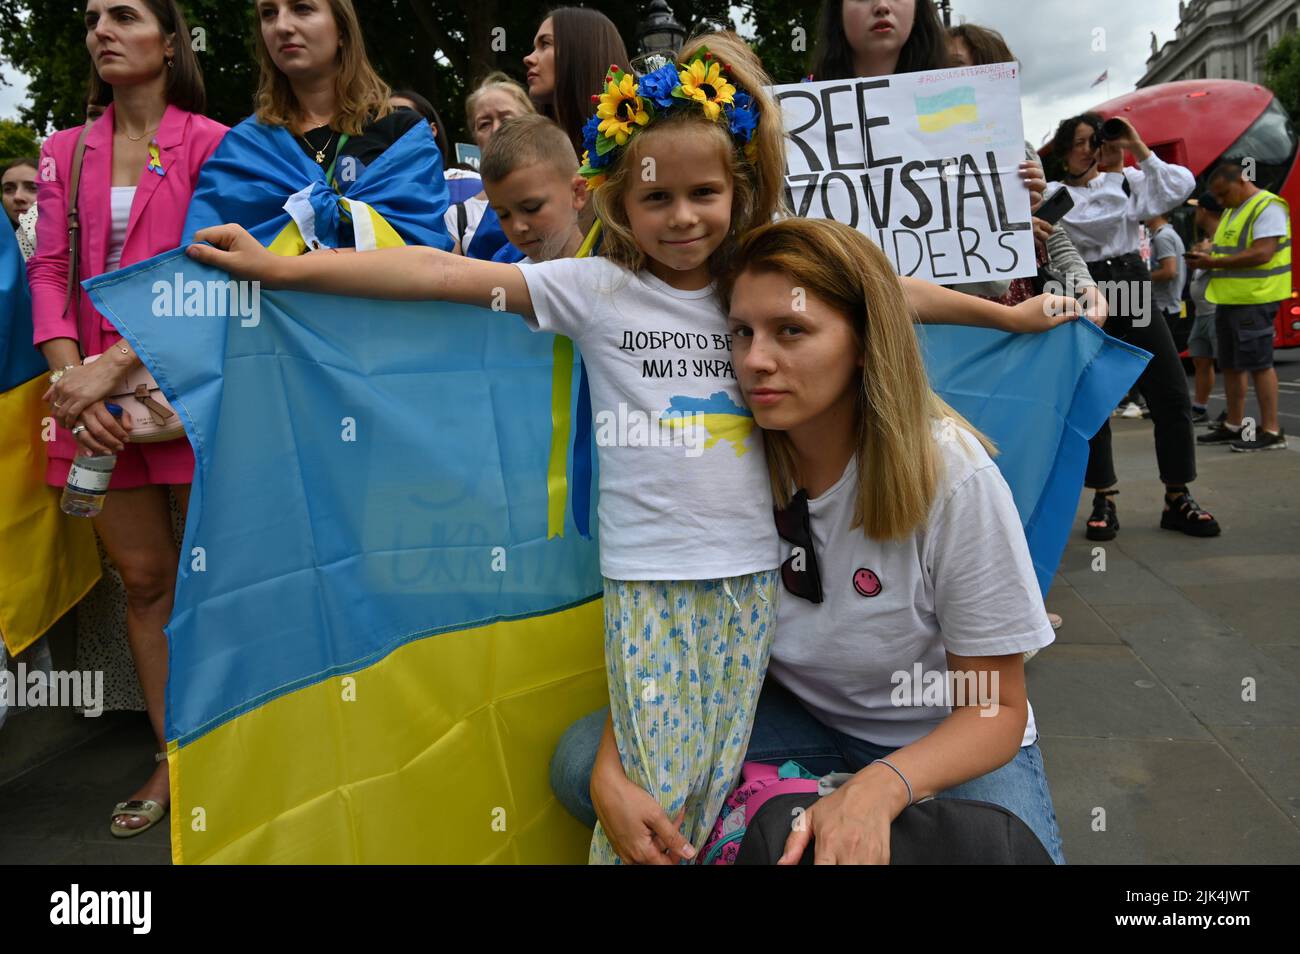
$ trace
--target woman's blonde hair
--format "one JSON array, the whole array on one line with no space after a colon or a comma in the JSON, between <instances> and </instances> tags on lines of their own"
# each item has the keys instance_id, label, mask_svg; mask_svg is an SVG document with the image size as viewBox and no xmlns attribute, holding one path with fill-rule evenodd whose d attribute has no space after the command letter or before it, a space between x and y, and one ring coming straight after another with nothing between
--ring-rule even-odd
<instances>
[{"instance_id":1,"label":"woman's blonde hair","mask_svg":"<svg viewBox=\"0 0 1300 954\"><path fill-rule=\"evenodd\" d=\"M728 309L735 282L742 272L779 273L795 285L843 313L851 324L863 361L855 411L855 447L859 464L853 526L861 526L867 536L877 540L902 539L926 521L944 465L932 428L965 428L992 454L996 452L991 442L930 389L914 328L915 319L891 262L870 239L849 226L829 220L788 218L760 227L742 239L730 272L720 278L719 291ZM764 431L764 441L776 506L785 507L801 481L791 440L784 432Z\"/></svg>"},{"instance_id":2,"label":"woman's blonde hair","mask_svg":"<svg viewBox=\"0 0 1300 954\"><path fill-rule=\"evenodd\" d=\"M710 121L700 109L675 109L636 135L608 168L606 181L593 193L593 204L604 228L603 255L634 272L645 266L645 256L634 240L625 209L625 199L640 167L640 152L649 137L666 136L678 138L689 131L713 137L728 158L733 187L731 226L725 239L709 260L713 275L724 274L740 237L784 211L785 136L780 110L766 89L771 83L760 62L747 43L730 31L701 35L688 42L676 59L679 66L685 66L698 49L705 46L736 88L752 96L759 119L748 146L737 148L724 120Z\"/></svg>"},{"instance_id":3,"label":"woman's blonde hair","mask_svg":"<svg viewBox=\"0 0 1300 954\"><path fill-rule=\"evenodd\" d=\"M338 70L335 77L335 114L330 126L350 136L360 135L367 124L392 112L389 102L391 90L371 66L366 53L362 33L352 0L328 0L339 34L341 44L338 54ZM255 47L260 73L255 99L255 113L259 121L268 125L291 126L298 113L299 105L288 79L274 64L260 27L255 27Z\"/></svg>"},{"instance_id":4,"label":"woman's blonde hair","mask_svg":"<svg viewBox=\"0 0 1300 954\"><path fill-rule=\"evenodd\" d=\"M486 93L495 91L507 94L518 103L521 115L535 114L537 110L526 89L509 75L501 71L492 71L465 97L465 119L471 138L474 132L474 117L479 99Z\"/></svg>"}]
</instances>

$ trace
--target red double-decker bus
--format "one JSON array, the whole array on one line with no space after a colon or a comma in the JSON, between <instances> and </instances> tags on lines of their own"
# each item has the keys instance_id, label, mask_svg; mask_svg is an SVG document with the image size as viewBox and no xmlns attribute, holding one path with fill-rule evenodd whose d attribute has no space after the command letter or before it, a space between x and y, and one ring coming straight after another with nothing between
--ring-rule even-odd
<instances>
[{"instance_id":1,"label":"red double-decker bus","mask_svg":"<svg viewBox=\"0 0 1300 954\"><path fill-rule=\"evenodd\" d=\"M1271 91L1257 84L1230 80L1190 80L1161 84L1137 90L1093 107L1103 117L1122 116L1133 124L1146 144L1163 160L1185 166L1197 176L1197 195L1205 191L1208 176L1222 158L1254 158L1256 184L1283 197L1294 211L1300 201L1300 171L1296 169L1297 137L1285 110ZM1275 321L1275 348L1300 347L1300 291L1293 267L1290 299L1282 303ZM1170 217L1185 241L1192 237L1191 210L1185 207Z\"/></svg>"}]
</instances>

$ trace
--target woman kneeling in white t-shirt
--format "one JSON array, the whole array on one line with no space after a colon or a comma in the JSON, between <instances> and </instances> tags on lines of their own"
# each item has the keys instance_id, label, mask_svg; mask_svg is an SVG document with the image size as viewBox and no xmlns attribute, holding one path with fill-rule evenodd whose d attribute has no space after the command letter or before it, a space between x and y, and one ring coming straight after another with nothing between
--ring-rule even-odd
<instances>
[{"instance_id":1,"label":"woman kneeling in white t-shirt","mask_svg":"<svg viewBox=\"0 0 1300 954\"><path fill-rule=\"evenodd\" d=\"M910 802L938 793L999 803L1025 820L1059 863L1062 850L1025 689L1022 653L1053 641L1011 492L985 449L991 446L930 390L905 299L888 259L861 233L833 222L790 218L754 232L741 248L734 283L721 282L733 340L733 362L744 394L764 434L781 532L790 547L769 676L795 697L856 776L808 811L808 824L790 837L786 860L796 861L812 836L818 861L887 862L890 823ZM770 725L753 733L748 759L769 742ZM799 725L775 725L785 741ZM944 705L949 670L958 676Z\"/></svg>"},{"instance_id":2,"label":"woman kneeling in white t-shirt","mask_svg":"<svg viewBox=\"0 0 1300 954\"><path fill-rule=\"evenodd\" d=\"M901 286L884 254L859 232L833 222L793 218L762 227L745 240L731 277L718 284L730 313L734 368L764 438L778 507L778 526L789 548L772 657L746 759L768 763L794 759L815 773L846 771L857 774L808 810L803 830L792 833L783 862L796 864L811 837L820 863L888 863L891 823L908 804L928 796L972 798L1002 805L1026 822L1058 864L1065 861L1024 682L1023 653L1053 642L1012 495L978 433L930 390ZM579 818L588 814L584 778L604 824L644 830L671 859L685 842L653 800L623 778L618 762L594 764L599 730L595 713L569 729L552 765L552 786Z\"/></svg>"}]
</instances>

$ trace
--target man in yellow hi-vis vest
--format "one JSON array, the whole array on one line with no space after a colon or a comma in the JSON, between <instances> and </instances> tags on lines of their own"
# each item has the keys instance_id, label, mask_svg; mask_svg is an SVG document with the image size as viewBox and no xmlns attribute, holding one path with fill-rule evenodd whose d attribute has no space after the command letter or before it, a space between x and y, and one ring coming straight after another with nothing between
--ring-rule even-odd
<instances>
[{"instance_id":1,"label":"man in yellow hi-vis vest","mask_svg":"<svg viewBox=\"0 0 1300 954\"><path fill-rule=\"evenodd\" d=\"M1253 451L1286 448L1285 435L1278 422L1278 381L1273 362L1274 322L1280 303L1292 295L1291 264L1291 233L1288 204L1277 195L1257 187L1245 173L1246 165L1239 160L1226 160L1209 176L1208 189L1224 210L1209 253L1189 256L1189 266L1211 269L1205 297L1216 304L1218 359L1224 377L1227 406L1225 422L1197 439L1200 444L1227 444L1235 451ZM1261 415L1257 425L1243 428L1248 373L1252 377Z\"/></svg>"}]
</instances>

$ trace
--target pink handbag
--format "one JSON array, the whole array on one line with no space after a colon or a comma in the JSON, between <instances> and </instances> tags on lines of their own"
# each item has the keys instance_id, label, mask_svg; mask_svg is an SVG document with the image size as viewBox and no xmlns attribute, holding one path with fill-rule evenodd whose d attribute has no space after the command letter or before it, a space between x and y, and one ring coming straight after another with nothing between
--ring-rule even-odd
<instances>
[{"instance_id":1,"label":"pink handbag","mask_svg":"<svg viewBox=\"0 0 1300 954\"><path fill-rule=\"evenodd\" d=\"M795 793L818 793L820 780L792 759L778 767L757 762L745 762L742 767L741 784L729 795L700 856L700 865L725 865L734 864L749 825L762 805L776 796Z\"/></svg>"},{"instance_id":2,"label":"pink handbag","mask_svg":"<svg viewBox=\"0 0 1300 954\"><path fill-rule=\"evenodd\" d=\"M147 443L167 441L185 436L181 420L164 395L156 382L146 368L139 366L121 378L105 401L117 404L123 408L123 416L129 418L132 426L129 435L129 441L136 443ZM92 355L85 358L84 363L88 365L103 355Z\"/></svg>"}]
</instances>

